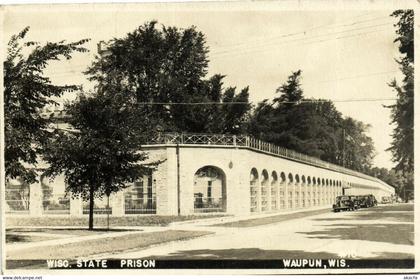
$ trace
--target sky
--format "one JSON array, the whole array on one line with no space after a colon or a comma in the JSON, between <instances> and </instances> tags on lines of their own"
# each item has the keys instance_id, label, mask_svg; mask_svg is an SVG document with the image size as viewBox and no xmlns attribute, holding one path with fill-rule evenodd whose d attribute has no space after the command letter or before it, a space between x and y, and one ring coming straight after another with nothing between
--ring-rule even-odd
<instances>
[{"instance_id":1,"label":"sky","mask_svg":"<svg viewBox=\"0 0 420 280\"><path fill-rule=\"evenodd\" d=\"M248 2L235 3L167 4L107 5L38 6L34 7L15 6L7 7L4 19L4 42L27 26L31 26L27 39L41 42L66 40L75 41L84 38L92 39L86 46L91 52L74 55L73 59L50 64L46 73L55 84L82 84L87 88L91 87L81 72L86 69L97 53L97 42L122 37L147 21L156 20L162 25L183 28L193 26L205 34L209 51L209 76L218 73L225 75L225 86L250 87L250 100L255 104L264 99L274 99L276 89L285 82L292 71L302 70L302 86L305 97L324 98L333 100L338 110L348 116L370 125L368 134L374 141L376 152L374 166L392 168L391 154L385 150L390 146L392 129L390 111L382 105L392 105L397 94L387 85L393 78L402 79L395 59L399 57L398 46L393 42L395 38L395 19L389 16L393 10L373 9L358 9L334 10L291 8L280 5L258 5Z\"/></svg>"}]
</instances>

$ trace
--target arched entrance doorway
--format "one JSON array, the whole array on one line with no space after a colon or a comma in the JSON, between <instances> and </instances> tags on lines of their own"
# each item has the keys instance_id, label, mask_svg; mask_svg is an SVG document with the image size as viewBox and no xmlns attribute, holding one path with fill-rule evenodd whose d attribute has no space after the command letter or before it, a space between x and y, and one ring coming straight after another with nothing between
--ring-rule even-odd
<instances>
[{"instance_id":1,"label":"arched entrance doorway","mask_svg":"<svg viewBox=\"0 0 420 280\"><path fill-rule=\"evenodd\" d=\"M214 166L204 166L196 171L194 178L194 212L197 213L225 212L226 212L226 178L225 173L221 169Z\"/></svg>"}]
</instances>

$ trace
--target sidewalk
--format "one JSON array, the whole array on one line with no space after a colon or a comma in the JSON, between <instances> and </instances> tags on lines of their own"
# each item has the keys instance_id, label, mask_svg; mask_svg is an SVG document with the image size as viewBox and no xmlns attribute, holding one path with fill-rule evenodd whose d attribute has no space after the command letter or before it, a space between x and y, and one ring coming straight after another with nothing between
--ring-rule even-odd
<instances>
[{"instance_id":1,"label":"sidewalk","mask_svg":"<svg viewBox=\"0 0 420 280\"><path fill-rule=\"evenodd\" d=\"M238 222L241 221L257 219L269 217L287 215L296 213L313 212L326 209L331 209L331 206L323 206L313 207L306 209L299 209L288 211L287 210L279 212L264 213L260 213L249 215L237 216L215 217L217 218L201 219L184 221L171 223L168 227L175 227L183 225L206 226L211 226L224 223Z\"/></svg>"},{"instance_id":2,"label":"sidewalk","mask_svg":"<svg viewBox=\"0 0 420 280\"><path fill-rule=\"evenodd\" d=\"M10 244L6 244L6 249L8 252L38 247L60 245L100 239L114 237L120 237L136 233L141 233L160 232L169 230L206 231L220 232L228 230L219 224L260 219L271 217L289 215L298 213L313 212L330 208L325 206L307 209L298 209L293 211L289 211L261 214L257 214L249 216L233 216L191 220L179 222L174 222L166 226L120 226L112 227L112 229L127 230L123 232L104 232L96 234L82 236L68 235L60 235L60 238L34 242ZM14 228L45 228L58 229L65 228L70 229L81 228L79 227L44 227L46 226L38 227L31 226L33 227L11 227ZM38 233L35 235L54 236L48 233ZM22 235L26 234L29 235L32 233L28 232L29 233L12 233ZM55 235L58 237L59 234Z\"/></svg>"}]
</instances>

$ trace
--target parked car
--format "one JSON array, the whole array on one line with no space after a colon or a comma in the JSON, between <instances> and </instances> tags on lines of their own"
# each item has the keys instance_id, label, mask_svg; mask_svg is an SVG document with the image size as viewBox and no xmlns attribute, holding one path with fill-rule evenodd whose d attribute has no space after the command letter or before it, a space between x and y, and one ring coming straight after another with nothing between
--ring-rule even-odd
<instances>
[{"instance_id":1,"label":"parked car","mask_svg":"<svg viewBox=\"0 0 420 280\"><path fill-rule=\"evenodd\" d=\"M348 195L345 195L341 196L337 196L336 199L335 204L333 204L333 211L335 212L339 212L344 210L348 211L352 211L355 210L354 201Z\"/></svg>"},{"instance_id":2,"label":"parked car","mask_svg":"<svg viewBox=\"0 0 420 280\"><path fill-rule=\"evenodd\" d=\"M393 203L392 198L387 196L383 196L381 199L381 203L384 204L389 204Z\"/></svg>"},{"instance_id":3,"label":"parked car","mask_svg":"<svg viewBox=\"0 0 420 280\"><path fill-rule=\"evenodd\" d=\"M372 205L371 207L376 206L377 206L378 203L374 195L370 195L369 194Z\"/></svg>"},{"instance_id":4,"label":"parked car","mask_svg":"<svg viewBox=\"0 0 420 280\"><path fill-rule=\"evenodd\" d=\"M352 195L350 195L350 199L353 201L354 207L356 210L360 208L360 198L359 200L358 196Z\"/></svg>"},{"instance_id":5,"label":"parked car","mask_svg":"<svg viewBox=\"0 0 420 280\"><path fill-rule=\"evenodd\" d=\"M359 196L360 202L360 206L361 208L365 208L372 207L377 205L377 201L375 197L371 194L367 195L365 195Z\"/></svg>"}]
</instances>

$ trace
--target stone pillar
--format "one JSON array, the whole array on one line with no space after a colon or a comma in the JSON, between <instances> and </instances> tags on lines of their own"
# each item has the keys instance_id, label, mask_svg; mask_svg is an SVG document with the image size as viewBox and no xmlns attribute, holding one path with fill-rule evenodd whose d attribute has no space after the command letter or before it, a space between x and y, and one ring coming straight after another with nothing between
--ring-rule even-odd
<instances>
[{"instance_id":1,"label":"stone pillar","mask_svg":"<svg viewBox=\"0 0 420 280\"><path fill-rule=\"evenodd\" d=\"M296 199L296 187L294 183L290 183L289 186L289 193L291 200L290 210L291 209L295 209L296 207L295 203Z\"/></svg>"},{"instance_id":2,"label":"stone pillar","mask_svg":"<svg viewBox=\"0 0 420 280\"><path fill-rule=\"evenodd\" d=\"M259 174L258 180L256 182L256 188L257 192L256 197L257 205L256 212L259 213L261 212L261 207L262 209L261 202L261 181L260 181L261 179Z\"/></svg>"},{"instance_id":3,"label":"stone pillar","mask_svg":"<svg viewBox=\"0 0 420 280\"><path fill-rule=\"evenodd\" d=\"M316 186L316 206L320 206L320 190L321 192L320 183L319 185L317 181Z\"/></svg>"},{"instance_id":4,"label":"stone pillar","mask_svg":"<svg viewBox=\"0 0 420 280\"><path fill-rule=\"evenodd\" d=\"M285 210L287 209L287 205L288 197L289 196L287 186L286 181L284 181L280 184L280 188L282 188L283 193L283 197L280 197L281 200L283 200L283 207L279 209Z\"/></svg>"},{"instance_id":5,"label":"stone pillar","mask_svg":"<svg viewBox=\"0 0 420 280\"><path fill-rule=\"evenodd\" d=\"M41 176L38 176L38 183L31 184L29 187L30 188L29 195L29 215L34 217L38 217L42 216L43 212L43 207L42 203L43 195L41 183Z\"/></svg>"},{"instance_id":6,"label":"stone pillar","mask_svg":"<svg viewBox=\"0 0 420 280\"><path fill-rule=\"evenodd\" d=\"M267 203L267 207L266 211L268 212L272 210L271 200L271 196L272 182L268 182L267 186L266 187L266 195Z\"/></svg>"},{"instance_id":7,"label":"stone pillar","mask_svg":"<svg viewBox=\"0 0 420 280\"><path fill-rule=\"evenodd\" d=\"M302 208L303 206L303 196L302 189L303 191L302 184L304 183L298 183L297 187L299 195L298 198L298 207L296 208Z\"/></svg>"},{"instance_id":8,"label":"stone pillar","mask_svg":"<svg viewBox=\"0 0 420 280\"><path fill-rule=\"evenodd\" d=\"M83 215L83 202L81 198L79 197L75 197L77 198L70 198L70 215L76 217L84 216Z\"/></svg>"},{"instance_id":9,"label":"stone pillar","mask_svg":"<svg viewBox=\"0 0 420 280\"><path fill-rule=\"evenodd\" d=\"M280 193L280 192L285 190L282 190L283 186L282 183L279 182L277 185L277 195L276 199L277 207L277 211L280 211L282 209L281 206L281 200L284 199L284 195L283 193L283 198Z\"/></svg>"},{"instance_id":10,"label":"stone pillar","mask_svg":"<svg viewBox=\"0 0 420 280\"><path fill-rule=\"evenodd\" d=\"M308 202L308 207L311 207L312 205L312 185L309 181L307 184L307 188Z\"/></svg>"},{"instance_id":11,"label":"stone pillar","mask_svg":"<svg viewBox=\"0 0 420 280\"><path fill-rule=\"evenodd\" d=\"M165 178L157 182L157 188L156 192L157 198L157 215L178 215L178 189L177 182L178 178L177 165L177 152L175 147L166 147L166 156L167 160L159 166ZM180 207L184 207L181 204Z\"/></svg>"},{"instance_id":12,"label":"stone pillar","mask_svg":"<svg viewBox=\"0 0 420 280\"><path fill-rule=\"evenodd\" d=\"M115 193L110 196L110 206L112 209L112 216L119 217L120 217L125 215L124 202L124 191L120 191L116 193Z\"/></svg>"}]
</instances>

